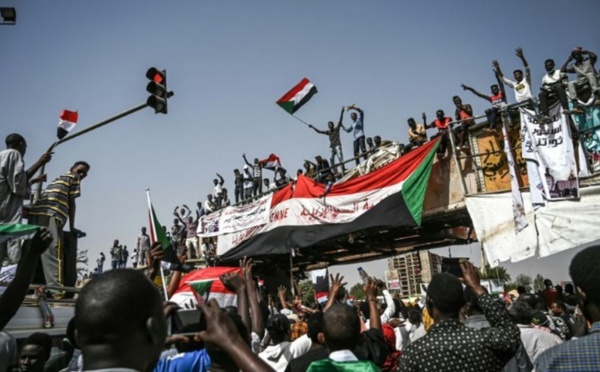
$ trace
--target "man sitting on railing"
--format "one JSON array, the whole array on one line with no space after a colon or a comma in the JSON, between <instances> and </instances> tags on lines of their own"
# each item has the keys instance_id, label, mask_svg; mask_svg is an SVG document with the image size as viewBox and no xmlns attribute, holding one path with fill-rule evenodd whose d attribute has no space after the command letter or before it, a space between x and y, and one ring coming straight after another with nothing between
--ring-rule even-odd
<instances>
[{"instance_id":1,"label":"man sitting on railing","mask_svg":"<svg viewBox=\"0 0 600 372\"><path fill-rule=\"evenodd\" d=\"M540 89L539 98L541 114L544 118L548 118L549 114L548 100L552 94L557 95L563 110L569 110L565 88L566 74L555 68L555 63L553 59L547 59L545 62L545 68L547 72L542 79L542 85ZM572 113L581 113L582 111L576 108Z\"/></svg>"},{"instance_id":2,"label":"man sitting on railing","mask_svg":"<svg viewBox=\"0 0 600 372\"><path fill-rule=\"evenodd\" d=\"M324 159L320 156L316 156L315 158L317 162L316 167L316 181L321 183L325 183L328 175L333 173L327 160Z\"/></svg>"},{"instance_id":3,"label":"man sitting on railing","mask_svg":"<svg viewBox=\"0 0 600 372\"><path fill-rule=\"evenodd\" d=\"M596 75L597 73L594 66L597 60L596 54L590 51L584 50L580 47L576 47L572 52L567 60L561 68L561 73L576 73L577 79L568 83L569 97L572 101L575 108L579 108L577 88L587 83L589 84L591 91L591 98L593 99L596 106L600 106L600 101L595 100L599 91L598 83ZM570 64L573 60L575 63ZM587 58L583 57L587 54ZM580 107L579 111L583 111Z\"/></svg>"},{"instance_id":4,"label":"man sitting on railing","mask_svg":"<svg viewBox=\"0 0 600 372\"><path fill-rule=\"evenodd\" d=\"M412 117L407 120L409 128L408 133L408 138L409 142L404 148L404 153L408 152L414 148L418 147L427 142L427 136L425 126L422 124L416 124L415 120Z\"/></svg>"},{"instance_id":5,"label":"man sitting on railing","mask_svg":"<svg viewBox=\"0 0 600 372\"><path fill-rule=\"evenodd\" d=\"M437 128L438 132L433 136L431 137L432 141L435 137L441 136L441 141L439 146L437 150L437 154L438 158L443 158L446 154L447 147L448 143L448 139L449 123L453 120L449 117L446 117L444 111L440 109L436 111L436 119L431 123L429 125L425 124L425 128ZM424 113L422 114L423 122L426 123L427 121L426 114Z\"/></svg>"},{"instance_id":6,"label":"man sitting on railing","mask_svg":"<svg viewBox=\"0 0 600 372\"><path fill-rule=\"evenodd\" d=\"M492 107L485 110L485 112L489 126L488 126L487 130L493 131L495 124L497 115L500 110L506 108L506 98L503 86L498 73L496 71L495 75L498 82L499 83L491 85L490 89L492 94L488 96L483 94L471 87L464 84L461 84L462 89L470 91L477 96L491 103Z\"/></svg>"},{"instance_id":7,"label":"man sitting on railing","mask_svg":"<svg viewBox=\"0 0 600 372\"><path fill-rule=\"evenodd\" d=\"M284 168L276 168L274 176L274 183L276 187L276 189L278 189L286 185L291 182L291 180L289 176L287 176L286 171Z\"/></svg>"},{"instance_id":8,"label":"man sitting on railing","mask_svg":"<svg viewBox=\"0 0 600 372\"><path fill-rule=\"evenodd\" d=\"M473 112L472 108L470 104L463 104L461 99L457 94L452 98L456 108L455 111L455 120L460 121L460 125L455 128L455 132L460 135L458 135L458 139L457 150L465 150L465 151L469 149L468 134L468 128L476 123L473 119Z\"/></svg>"}]
</instances>

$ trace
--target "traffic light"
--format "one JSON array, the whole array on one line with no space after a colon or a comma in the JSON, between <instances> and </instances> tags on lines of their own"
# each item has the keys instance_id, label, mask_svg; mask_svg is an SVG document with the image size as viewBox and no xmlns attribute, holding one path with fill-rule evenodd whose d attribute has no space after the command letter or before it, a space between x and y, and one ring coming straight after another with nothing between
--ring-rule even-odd
<instances>
[{"instance_id":1,"label":"traffic light","mask_svg":"<svg viewBox=\"0 0 600 372\"><path fill-rule=\"evenodd\" d=\"M159 70L154 67L147 70L146 76L150 81L147 86L146 90L152 95L147 98L147 104L155 110L155 113L160 113L167 114L167 100L168 96L167 87L167 74L166 70Z\"/></svg>"}]
</instances>

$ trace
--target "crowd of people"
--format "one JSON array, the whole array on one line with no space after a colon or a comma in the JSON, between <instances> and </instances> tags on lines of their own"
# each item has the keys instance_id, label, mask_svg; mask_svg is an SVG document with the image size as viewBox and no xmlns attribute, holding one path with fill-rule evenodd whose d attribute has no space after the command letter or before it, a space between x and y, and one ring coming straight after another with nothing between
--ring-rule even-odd
<instances>
[{"instance_id":1,"label":"crowd of people","mask_svg":"<svg viewBox=\"0 0 600 372\"><path fill-rule=\"evenodd\" d=\"M535 95L532 88L530 67L521 48L516 48L516 56L520 59L525 71L518 69L513 71L514 81L503 75L499 62L495 60L492 64L496 83L491 85L489 94L485 94L465 84L460 85L463 89L489 102L493 106L485 110L485 116L488 123L487 131L496 132L498 118L506 112L508 101L504 87L513 89L516 102L536 111L538 122L542 124L550 121L548 115L550 102L557 99L567 113L574 114L583 114L585 106L600 105L600 94L595 66L598 57L592 52L577 46L558 70L553 59L546 60L544 65L546 72L542 80L539 94ZM302 168L297 170L296 177L301 174L324 184L334 182L343 176L347 170L347 162L344 157L340 133L343 130L353 135L353 158L357 165L380 146L390 143L379 136L367 137L365 133L364 110L354 105L342 107L337 123L329 121L326 129L320 129L313 125L308 126L316 132L328 136L329 142L329 157L315 156L315 161L305 160ZM217 173L218 179L213 179L214 189L203 203L199 202L197 211L201 216L225 207L251 201L267 193L277 190L294 181L281 166L267 166L274 172L273 179L265 178L263 172L268 163L255 158L251 163L243 153L244 164L242 170L234 168L233 175L234 198L230 201L223 177ZM421 113L422 123L417 123L414 118L408 118L407 144L399 144L403 154L426 143L430 139L441 137L441 142L437 152L440 158L446 157L450 132L455 140L455 145L458 152L470 153L469 128L476 123L472 106L463 102L460 96L456 95L452 97L455 108L453 118L447 115L443 109L437 110L433 121L429 122L426 113ZM582 103L580 91L583 86L589 86L591 91L590 100ZM351 124L346 127L343 122L344 115L350 111ZM427 135L427 129L437 129L436 133L431 136ZM576 80L568 81L568 74L576 74ZM506 116L510 122L510 114Z\"/></svg>"},{"instance_id":2,"label":"crowd of people","mask_svg":"<svg viewBox=\"0 0 600 372\"><path fill-rule=\"evenodd\" d=\"M468 262L461 264L462 279L448 273L436 274L429 285L424 306L407 306L384 290L373 277L365 280L365 301L352 300L347 296L342 277L332 278L327 303L307 303L298 290L291 298L286 288L279 288L276 301L266 293L276 291L267 283L261 288L252 273L251 260L241 262L242 273L220 277L223 284L237 295L237 306L221 309L215 300L198 304L200 330L169 335L167 323L181 309L161 299L171 297L184 275L181 268L172 268L171 282L163 289L152 284L165 251L159 243L152 243L144 227L131 254L117 239L109 250L112 270L104 272L106 257L102 252L90 279L79 294L61 358L52 358L53 338L48 334L34 333L20 345L18 363L13 358L11 336L0 333L0 372L16 365L22 371L42 371L46 364L70 370L103 370L172 371L183 370L238 371L347 371L476 371L569 370L597 370L599 365L600 298L595 294L599 287L600 246L589 247L575 256L569 269L574 286L563 289L546 282L547 289L538 295L522 291L510 304L493 297L480 285L476 268ZM41 227L32 239L0 242L0 261L19 262L15 277L0 298L0 331L4 328L20 307L32 282L48 284L48 295L57 300L65 299L65 276L64 251L70 236L81 237L86 233L76 228L76 199L81 195L80 186L92 167L86 161L77 161L25 206L24 201L32 195L31 185L46 181L46 175L33 175L52 159L52 152L45 153L28 169L23 162L28 142L16 132L6 137L7 150L0 151L0 224L20 223L24 218ZM548 122L549 99L556 97L565 111L575 115L583 113L585 106L600 105L595 53L577 47L559 70L552 59L546 60L540 95L533 96L529 66L521 48L515 50L525 69L513 71L514 81L505 78L497 61L492 62L497 81L486 95L465 84L461 87L488 101L492 107L484 112L492 132L499 116L505 114L507 101L503 86L513 87L517 103L526 103L537 113L539 124ZM200 217L231 205L250 201L293 182L281 164L274 166L273 181L262 176L267 163L255 158L251 164L244 153L242 171L234 169L234 201L230 201L224 178L217 172L212 193L193 211L185 205L174 208L173 226L167 235L182 260L201 259L214 264L216 242L213 237L200 240L197 235ZM339 134L342 129L353 135L353 153L356 164L387 142L378 137L365 137L364 110L352 104L342 109L338 123L329 122L326 131L310 125L317 133L327 135L330 143L329 161L318 155L297 171L329 186L347 171ZM408 118L408 143L403 148L403 154L428 142L427 129L436 128L441 139L437 156L445 157L450 135L456 138L457 151L469 152L468 128L475 123L472 107L454 95L454 120L440 109L430 124L422 113L423 124ZM590 86L590 100L582 103L579 90L582 85ZM145 271L126 269L128 261L146 267ZM344 112L350 112L351 126L343 125ZM577 80L567 81L568 73L576 74Z\"/></svg>"},{"instance_id":3,"label":"crowd of people","mask_svg":"<svg viewBox=\"0 0 600 372\"><path fill-rule=\"evenodd\" d=\"M14 363L21 371L82 370L189 371L434 371L595 371L600 364L600 311L600 297L595 294L600 286L600 246L587 247L573 258L569 270L573 283L563 288L545 280L546 290L530 294L522 287L514 297L491 295L480 283L477 268L467 261L460 262L461 274L442 273L433 275L423 303L406 303L390 294L379 281L371 277L364 278L364 299L349 297L343 275L330 276L328 294L324 301L303 297L301 289L297 285L293 294L284 287L257 280L251 258L240 261L240 271L222 275L219 279L236 297L236 306L221 307L215 299L185 307L197 308L196 321L175 328L178 312L190 312L168 301L186 275L175 270L166 289L154 284L164 252L160 243L154 243L147 254L148 269L144 271L128 269L112 270L95 277L84 286L76 300L75 313L57 352L55 340L48 334L34 332L20 344L17 360L9 336L1 333L0 370L4 371ZM25 297L37 260L51 244L51 232L43 227L31 241L15 278L0 298L0 329L4 328Z\"/></svg>"}]
</instances>

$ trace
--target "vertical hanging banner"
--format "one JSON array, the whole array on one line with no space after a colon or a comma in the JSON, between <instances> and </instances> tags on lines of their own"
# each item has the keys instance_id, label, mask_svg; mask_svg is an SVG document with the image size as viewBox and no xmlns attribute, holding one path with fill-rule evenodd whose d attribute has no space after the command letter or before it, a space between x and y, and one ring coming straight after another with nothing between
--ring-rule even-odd
<instances>
[{"instance_id":1,"label":"vertical hanging banner","mask_svg":"<svg viewBox=\"0 0 600 372\"><path fill-rule=\"evenodd\" d=\"M508 169L510 177L513 207L513 214L515 225L515 233L517 233L529 225L525 214L523 198L520 190L515 167L515 162L511 147L511 143L505 118L503 116L502 132L504 140L504 151L507 157Z\"/></svg>"},{"instance_id":2,"label":"vertical hanging banner","mask_svg":"<svg viewBox=\"0 0 600 372\"><path fill-rule=\"evenodd\" d=\"M579 186L577 168L571 134L567 117L563 115L561 106L557 103L550 110L551 123L539 124L533 111L522 109L521 114L521 125L527 127L523 129L524 139L522 143L523 158L537 163L539 179L546 199L551 200L559 200L579 198Z\"/></svg>"}]
</instances>

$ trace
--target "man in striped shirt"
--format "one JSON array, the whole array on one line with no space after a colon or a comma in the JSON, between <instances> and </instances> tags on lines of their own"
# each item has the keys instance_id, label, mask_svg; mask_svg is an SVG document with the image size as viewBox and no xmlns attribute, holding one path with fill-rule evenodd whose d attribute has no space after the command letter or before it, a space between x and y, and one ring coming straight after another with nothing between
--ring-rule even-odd
<instances>
[{"instance_id":1,"label":"man in striped shirt","mask_svg":"<svg viewBox=\"0 0 600 372\"><path fill-rule=\"evenodd\" d=\"M75 199L80 196L80 181L86 177L91 165L83 161L78 161L73 165L68 173L62 175L48 185L40 197L33 205L29 213L29 223L48 227L53 236L53 240L49 248L42 254L41 259L45 281L48 286L60 287L64 285L64 250L63 229L68 220L70 231L78 237L84 235L82 231L75 228L75 214L76 210ZM56 297L60 297L64 294L57 290L50 291Z\"/></svg>"}]
</instances>

